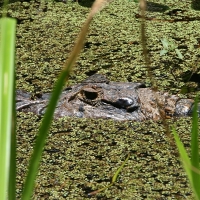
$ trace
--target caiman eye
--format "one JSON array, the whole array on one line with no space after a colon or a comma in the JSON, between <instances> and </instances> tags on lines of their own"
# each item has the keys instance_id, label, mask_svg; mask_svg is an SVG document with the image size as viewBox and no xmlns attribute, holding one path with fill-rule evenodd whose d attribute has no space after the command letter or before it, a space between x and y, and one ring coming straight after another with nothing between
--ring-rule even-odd
<instances>
[{"instance_id":1,"label":"caiman eye","mask_svg":"<svg viewBox=\"0 0 200 200\"><path fill-rule=\"evenodd\" d=\"M85 91L84 92L85 99L86 98L90 100L94 100L98 97L98 93L97 92Z\"/></svg>"},{"instance_id":2,"label":"caiman eye","mask_svg":"<svg viewBox=\"0 0 200 200\"><path fill-rule=\"evenodd\" d=\"M82 89L77 95L78 99L84 102L93 106L98 106L100 104L103 93L101 89L102 88L98 88L95 86L91 87L86 87L82 88Z\"/></svg>"}]
</instances>

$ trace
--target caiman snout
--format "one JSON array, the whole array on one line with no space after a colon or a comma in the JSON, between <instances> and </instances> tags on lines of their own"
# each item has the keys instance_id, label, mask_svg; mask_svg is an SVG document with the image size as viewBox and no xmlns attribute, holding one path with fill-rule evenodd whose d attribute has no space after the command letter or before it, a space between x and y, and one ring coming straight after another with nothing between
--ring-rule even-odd
<instances>
[{"instance_id":1,"label":"caiman snout","mask_svg":"<svg viewBox=\"0 0 200 200\"><path fill-rule=\"evenodd\" d=\"M114 104L112 105L118 108L122 108L127 110L128 112L132 112L138 109L139 108L139 104L137 100L129 97L121 97L123 98L119 98L116 102L111 103Z\"/></svg>"},{"instance_id":2,"label":"caiman snout","mask_svg":"<svg viewBox=\"0 0 200 200\"><path fill-rule=\"evenodd\" d=\"M194 111L194 106L193 104L189 112L188 113L189 116L192 116L192 114ZM198 118L199 116L200 118L200 102L197 107Z\"/></svg>"},{"instance_id":3,"label":"caiman snout","mask_svg":"<svg viewBox=\"0 0 200 200\"><path fill-rule=\"evenodd\" d=\"M143 83L134 83L130 82L126 83L122 82L110 82L104 75L95 74L90 77L81 83L73 86L63 91L57 104L54 116L56 118L67 116L74 117L101 118L119 120L134 120L140 121L149 119L158 120L165 118L170 118L174 116L191 116L194 109L194 100L190 99L182 99L176 95L171 95L167 92L163 92L155 91L150 88L146 88ZM39 115L43 114L48 103L49 94L44 94L42 97L31 101L30 94L21 91L17 91L16 107L18 111L33 112ZM198 104L198 115L200 118L200 104Z\"/></svg>"}]
</instances>

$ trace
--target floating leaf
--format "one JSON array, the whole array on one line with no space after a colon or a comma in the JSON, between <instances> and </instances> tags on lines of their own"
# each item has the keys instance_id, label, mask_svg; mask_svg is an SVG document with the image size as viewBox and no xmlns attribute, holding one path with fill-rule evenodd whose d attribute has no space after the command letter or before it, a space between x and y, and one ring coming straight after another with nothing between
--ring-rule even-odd
<instances>
[{"instance_id":1,"label":"floating leaf","mask_svg":"<svg viewBox=\"0 0 200 200\"><path fill-rule=\"evenodd\" d=\"M162 56L166 54L167 52L168 54L168 50L164 49L160 51L160 56Z\"/></svg>"},{"instance_id":2,"label":"floating leaf","mask_svg":"<svg viewBox=\"0 0 200 200\"><path fill-rule=\"evenodd\" d=\"M178 50L180 49L175 49L175 51L179 59L183 59L184 58L180 51Z\"/></svg>"}]
</instances>

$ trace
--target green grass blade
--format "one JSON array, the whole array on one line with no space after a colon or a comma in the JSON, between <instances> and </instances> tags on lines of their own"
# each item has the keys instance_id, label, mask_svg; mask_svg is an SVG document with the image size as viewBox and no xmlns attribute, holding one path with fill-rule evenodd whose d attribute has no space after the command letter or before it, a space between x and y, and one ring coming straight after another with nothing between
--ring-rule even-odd
<instances>
[{"instance_id":1,"label":"green grass blade","mask_svg":"<svg viewBox=\"0 0 200 200\"><path fill-rule=\"evenodd\" d=\"M15 199L15 168L16 170L15 161L15 146L11 149L11 142L15 143L14 131L12 135L12 131L14 127L12 117L13 108L14 102L13 104L14 78L14 68L15 40L16 20L8 18L2 18L0 21L0 116L0 175L0 199L4 200L8 198L11 199Z\"/></svg>"},{"instance_id":2,"label":"green grass blade","mask_svg":"<svg viewBox=\"0 0 200 200\"><path fill-rule=\"evenodd\" d=\"M80 51L81 51L87 31L89 27L89 23L88 26L84 28L83 29L79 38L69 59L65 64L65 67L57 81L54 90L50 99L49 104L46 110L41 126L39 130L34 149L30 162L26 179L22 196L22 200L26 200L31 198L31 195L33 191L34 186L34 182L36 177L39 166L39 161L40 163L42 153L51 123L56 105L60 95L62 91L62 88L64 84L68 78L73 65L75 62Z\"/></svg>"},{"instance_id":3,"label":"green grass blade","mask_svg":"<svg viewBox=\"0 0 200 200\"><path fill-rule=\"evenodd\" d=\"M131 154L129 153L127 157L120 167L119 167L112 178L112 179L111 183L103 188L96 190L92 192L88 193L88 196L96 195L97 193L101 192L114 185L117 180L117 179L119 175L119 174L124 167L130 157Z\"/></svg>"},{"instance_id":4,"label":"green grass blade","mask_svg":"<svg viewBox=\"0 0 200 200\"><path fill-rule=\"evenodd\" d=\"M112 183L115 183L119 174L128 160L130 157L130 152L125 160L115 173L112 179Z\"/></svg>"},{"instance_id":5,"label":"green grass blade","mask_svg":"<svg viewBox=\"0 0 200 200\"><path fill-rule=\"evenodd\" d=\"M172 130L174 135L175 141L178 148L179 153L181 158L181 160L183 164L183 166L188 177L191 184L192 184L192 175L190 165L191 167L191 163L186 151L181 141L180 140L180 139L174 128Z\"/></svg>"},{"instance_id":6,"label":"green grass blade","mask_svg":"<svg viewBox=\"0 0 200 200\"><path fill-rule=\"evenodd\" d=\"M34 186L34 182L37 174L42 153L48 133L53 116L56 105L60 95L62 91L62 88L67 79L68 81L69 74L83 46L89 27L90 24L94 15L101 9L106 5L106 1L102 0L98 0L94 2L94 3L87 19L82 29L75 46L71 54L71 55L64 65L64 68L60 76L57 81L55 86L46 111L37 137L33 153L30 162L28 170L28 173L25 181L24 188L22 195L22 200L26 200L30 199L33 191Z\"/></svg>"},{"instance_id":7,"label":"green grass blade","mask_svg":"<svg viewBox=\"0 0 200 200\"><path fill-rule=\"evenodd\" d=\"M191 148L191 162L190 160L183 145L178 136L174 128L173 127L173 132L177 147L178 147L179 153L186 173L189 179L190 185L191 183L192 188L197 200L200 200L200 178L199 159L198 140L198 115L197 110L198 106L197 102L197 98L196 97L194 108L192 123L192 129Z\"/></svg>"},{"instance_id":8,"label":"green grass blade","mask_svg":"<svg viewBox=\"0 0 200 200\"><path fill-rule=\"evenodd\" d=\"M193 167L199 170L199 156L198 139L198 115L197 111L198 105L198 98L196 98L195 101L193 114L192 123L192 130L191 147L191 163ZM200 175L193 170L192 171L192 176L193 186L196 192L196 194L198 197L199 200L200 198Z\"/></svg>"},{"instance_id":9,"label":"green grass blade","mask_svg":"<svg viewBox=\"0 0 200 200\"><path fill-rule=\"evenodd\" d=\"M10 161L10 169L9 182L8 195L8 199L14 200L16 195L16 112L15 105L16 107L15 94L15 90L13 90L13 105L12 118L12 122L11 127L12 125L11 135L11 145L10 152L11 150ZM15 87L15 81L14 82L14 89ZM15 75L14 78L15 79Z\"/></svg>"},{"instance_id":10,"label":"green grass blade","mask_svg":"<svg viewBox=\"0 0 200 200\"><path fill-rule=\"evenodd\" d=\"M35 145L33 153L30 162L26 179L22 196L22 200L26 200L30 199L33 191L34 186L34 182L38 171L39 165L39 161L40 163L42 153L48 133L53 116L54 111L57 103L57 101L62 90L63 83L64 83L66 79L67 77L68 79L70 70L68 69L64 71L63 72L57 82L51 98L43 119Z\"/></svg>"}]
</instances>

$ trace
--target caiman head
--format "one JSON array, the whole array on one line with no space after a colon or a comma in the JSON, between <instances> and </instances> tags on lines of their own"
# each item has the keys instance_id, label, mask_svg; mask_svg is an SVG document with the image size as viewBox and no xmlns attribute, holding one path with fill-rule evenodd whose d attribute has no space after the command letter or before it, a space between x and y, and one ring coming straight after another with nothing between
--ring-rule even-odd
<instances>
[{"instance_id":1,"label":"caiman head","mask_svg":"<svg viewBox=\"0 0 200 200\"><path fill-rule=\"evenodd\" d=\"M111 82L104 76L99 74L95 74L84 81L80 84L78 84L64 90L60 98L55 111L55 118L63 117L67 116L76 117L99 118L119 120L131 120L140 121L148 119L158 120L164 117L168 118L172 116L178 115L179 116L184 115L188 115L193 104L193 100L189 99L180 99L177 96L162 92L155 92L150 88L146 88L143 83L136 83L130 82L126 83L122 82ZM29 111L34 112L38 114L44 114L45 108L47 104L47 100L43 97L40 104L37 99L37 103L32 102L32 107L35 109L29 108ZM25 103L28 105L28 102Z\"/></svg>"},{"instance_id":2,"label":"caiman head","mask_svg":"<svg viewBox=\"0 0 200 200\"><path fill-rule=\"evenodd\" d=\"M118 120L139 120L138 113L140 113L139 106L140 108L140 101L137 92L138 88L145 87L145 85L141 83L127 83L109 82L107 78L103 75L95 74L87 79L82 83L71 87L71 91L63 94L58 104L58 106L55 112L55 117L71 116L78 117L101 118L108 118Z\"/></svg>"}]
</instances>

